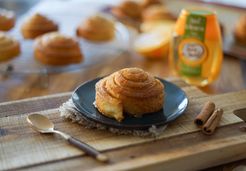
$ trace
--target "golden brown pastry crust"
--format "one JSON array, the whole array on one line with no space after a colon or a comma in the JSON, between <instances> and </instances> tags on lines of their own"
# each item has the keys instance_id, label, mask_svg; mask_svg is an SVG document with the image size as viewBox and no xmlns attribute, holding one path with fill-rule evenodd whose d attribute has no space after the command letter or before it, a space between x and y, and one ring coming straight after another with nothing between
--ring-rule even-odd
<instances>
[{"instance_id":1,"label":"golden brown pastry crust","mask_svg":"<svg viewBox=\"0 0 246 171\"><path fill-rule=\"evenodd\" d=\"M246 44L246 15L243 16L242 15L236 25L234 33L234 36L237 42L244 44Z\"/></svg>"},{"instance_id":2,"label":"golden brown pastry crust","mask_svg":"<svg viewBox=\"0 0 246 171\"><path fill-rule=\"evenodd\" d=\"M158 110L162 109L164 100L164 86L160 81L141 69L137 68L127 68L116 72L105 78L99 81L96 85L96 105L98 109L103 115L114 118L118 121L120 121L124 118L123 111L127 112L127 113L136 117L142 116L142 115L158 111Z\"/></svg>"},{"instance_id":3,"label":"golden brown pastry crust","mask_svg":"<svg viewBox=\"0 0 246 171\"><path fill-rule=\"evenodd\" d=\"M15 14L11 11L10 11L3 9L0 8L0 30L3 31L7 31L14 27L15 23Z\"/></svg>"},{"instance_id":4,"label":"golden brown pastry crust","mask_svg":"<svg viewBox=\"0 0 246 171\"><path fill-rule=\"evenodd\" d=\"M25 21L21 27L21 31L24 38L27 39L33 39L43 34L50 32L58 31L58 25L51 20L44 16L40 14L36 13L27 20Z\"/></svg>"},{"instance_id":5,"label":"golden brown pastry crust","mask_svg":"<svg viewBox=\"0 0 246 171\"><path fill-rule=\"evenodd\" d=\"M151 6L147 8L143 11L142 16L144 22L148 21L165 20L173 20L174 18L174 16L170 13L168 9L167 9L163 6L158 5L155 5Z\"/></svg>"},{"instance_id":6,"label":"golden brown pastry crust","mask_svg":"<svg viewBox=\"0 0 246 171\"><path fill-rule=\"evenodd\" d=\"M158 5L162 4L160 0L142 0L141 3L142 8L147 8L153 5Z\"/></svg>"},{"instance_id":7,"label":"golden brown pastry crust","mask_svg":"<svg viewBox=\"0 0 246 171\"><path fill-rule=\"evenodd\" d=\"M122 19L126 18L130 18L134 20L141 20L141 15L142 9L140 5L136 2L130 0L126 0L124 1L120 4L117 6L112 8L111 12L117 17Z\"/></svg>"},{"instance_id":8,"label":"golden brown pastry crust","mask_svg":"<svg viewBox=\"0 0 246 171\"><path fill-rule=\"evenodd\" d=\"M110 20L104 17L97 15L96 15L89 18L83 23L79 25L76 32L77 34L77 36L82 37L89 40L94 41L108 41L113 39L115 35L115 28L114 23Z\"/></svg>"},{"instance_id":9,"label":"golden brown pastry crust","mask_svg":"<svg viewBox=\"0 0 246 171\"><path fill-rule=\"evenodd\" d=\"M2 32L0 32L0 62L8 60L13 58L14 57L18 56L20 53L20 46L19 42L14 39L6 34Z\"/></svg>"},{"instance_id":10,"label":"golden brown pastry crust","mask_svg":"<svg viewBox=\"0 0 246 171\"><path fill-rule=\"evenodd\" d=\"M79 63L81 62L83 58L78 42L72 38L70 37L65 36L57 32L53 32L51 33L47 33L37 38L35 42L34 49L34 54L37 60L44 64L51 65L66 65L75 63Z\"/></svg>"}]
</instances>

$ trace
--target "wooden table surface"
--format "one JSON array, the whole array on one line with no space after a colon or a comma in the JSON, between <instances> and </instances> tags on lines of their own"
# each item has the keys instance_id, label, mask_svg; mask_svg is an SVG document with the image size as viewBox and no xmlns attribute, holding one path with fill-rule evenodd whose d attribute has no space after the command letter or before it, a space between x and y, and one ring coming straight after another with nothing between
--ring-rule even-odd
<instances>
[{"instance_id":1,"label":"wooden table surface","mask_svg":"<svg viewBox=\"0 0 246 171\"><path fill-rule=\"evenodd\" d=\"M186 93L189 98L189 106L184 115L168 125L167 129L156 139L148 137L144 138L135 137L130 135L118 135L112 134L105 130L87 129L77 123L71 123L70 121L62 119L57 108L71 97L71 93L65 93L9 102L0 104L0 170L41 170L39 171L48 170L54 171L67 170L151 170L195 170L212 167L238 160L242 160L236 162L211 169L216 171L225 170L230 170L246 163L246 133L239 128L246 124L232 113L236 109L244 108L246 104L246 91L244 91L208 96L197 88L186 84L182 80L171 80L172 82L182 88ZM66 143L63 139L50 135L42 135L32 129L26 122L26 116L31 113L41 113L45 115L54 122L56 129L63 131L93 146L109 156L111 162L105 165L96 161L79 150ZM192 122L195 115L199 112L201 107L208 99L214 101L217 106L223 106L224 112L220 127L213 136L204 135ZM236 113L243 118L243 112Z\"/></svg>"}]
</instances>

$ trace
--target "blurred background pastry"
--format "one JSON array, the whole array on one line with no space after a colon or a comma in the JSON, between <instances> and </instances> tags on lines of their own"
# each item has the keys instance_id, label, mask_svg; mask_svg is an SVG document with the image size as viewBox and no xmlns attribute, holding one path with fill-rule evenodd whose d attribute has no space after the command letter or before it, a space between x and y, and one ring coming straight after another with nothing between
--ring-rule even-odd
<instances>
[{"instance_id":1,"label":"blurred background pastry","mask_svg":"<svg viewBox=\"0 0 246 171\"><path fill-rule=\"evenodd\" d=\"M0 32L0 62L5 61L6 61L15 57L19 55L20 53L20 46L19 42L5 33L4 32Z\"/></svg>"},{"instance_id":2,"label":"blurred background pastry","mask_svg":"<svg viewBox=\"0 0 246 171\"><path fill-rule=\"evenodd\" d=\"M0 8L0 30L3 31L7 31L14 27L15 23L15 16L14 12Z\"/></svg>"},{"instance_id":3,"label":"blurred background pastry","mask_svg":"<svg viewBox=\"0 0 246 171\"><path fill-rule=\"evenodd\" d=\"M114 22L107 18L99 15L96 15L89 18L84 22L79 25L76 32L77 32L77 36L82 37L89 40L94 41L108 41L113 39L115 35L115 29Z\"/></svg>"},{"instance_id":4,"label":"blurred background pastry","mask_svg":"<svg viewBox=\"0 0 246 171\"><path fill-rule=\"evenodd\" d=\"M69 37L57 32L53 32L51 33L47 33L37 38L35 42L34 48L34 52L35 58L39 61L44 64L51 65L64 65L80 63L82 61L83 57L82 53L81 52L79 44L76 40L71 37Z\"/></svg>"},{"instance_id":5,"label":"blurred background pastry","mask_svg":"<svg viewBox=\"0 0 246 171\"><path fill-rule=\"evenodd\" d=\"M153 5L162 5L163 3L159 0L141 0L141 7L143 8L147 8Z\"/></svg>"},{"instance_id":6,"label":"blurred background pastry","mask_svg":"<svg viewBox=\"0 0 246 171\"><path fill-rule=\"evenodd\" d=\"M243 15L243 17L242 15L236 24L235 28L234 33L235 40L239 43L246 44L246 15Z\"/></svg>"},{"instance_id":7,"label":"blurred background pastry","mask_svg":"<svg viewBox=\"0 0 246 171\"><path fill-rule=\"evenodd\" d=\"M157 79L156 79L148 73L139 68L125 68L114 73L109 76L102 79L96 84L96 99L95 103L98 110L104 115L116 119L118 122L124 119L123 111L132 116L139 117L143 115L161 110L163 108L164 98L164 85Z\"/></svg>"},{"instance_id":8,"label":"blurred background pastry","mask_svg":"<svg viewBox=\"0 0 246 171\"><path fill-rule=\"evenodd\" d=\"M140 4L134 1L129 0L125 0L123 1L117 6L113 7L111 11L113 14L114 15L119 18L123 19L125 18L129 18L135 20L141 20L141 15L142 9Z\"/></svg>"},{"instance_id":9,"label":"blurred background pastry","mask_svg":"<svg viewBox=\"0 0 246 171\"><path fill-rule=\"evenodd\" d=\"M58 29L58 25L51 20L45 16L42 15L38 13L35 14L29 18L22 24L21 29L22 34L25 39L33 39L43 34L50 32L57 31Z\"/></svg>"},{"instance_id":10,"label":"blurred background pastry","mask_svg":"<svg viewBox=\"0 0 246 171\"><path fill-rule=\"evenodd\" d=\"M165 6L159 5L153 5L149 7L144 10L143 9L142 16L144 22L150 21L163 20L175 20L175 18Z\"/></svg>"}]
</instances>

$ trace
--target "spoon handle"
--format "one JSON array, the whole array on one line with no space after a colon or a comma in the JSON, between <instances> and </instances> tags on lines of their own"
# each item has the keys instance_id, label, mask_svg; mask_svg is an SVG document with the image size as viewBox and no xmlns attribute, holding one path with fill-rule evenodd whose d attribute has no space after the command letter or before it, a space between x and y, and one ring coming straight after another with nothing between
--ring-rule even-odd
<instances>
[{"instance_id":1,"label":"spoon handle","mask_svg":"<svg viewBox=\"0 0 246 171\"><path fill-rule=\"evenodd\" d=\"M108 162L109 160L107 156L101 153L91 146L75 138L71 137L70 137L66 140L68 140L68 142L84 151L84 152L93 157L102 162Z\"/></svg>"}]
</instances>

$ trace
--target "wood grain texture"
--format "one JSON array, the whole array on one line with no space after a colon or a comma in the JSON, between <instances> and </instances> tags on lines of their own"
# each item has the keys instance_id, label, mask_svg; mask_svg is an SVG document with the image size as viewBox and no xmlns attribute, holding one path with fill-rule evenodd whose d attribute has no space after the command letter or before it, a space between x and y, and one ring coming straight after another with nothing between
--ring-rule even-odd
<instances>
[{"instance_id":1,"label":"wood grain texture","mask_svg":"<svg viewBox=\"0 0 246 171\"><path fill-rule=\"evenodd\" d=\"M137 159L142 159L147 156L152 156L153 159L161 154L165 154L178 153L176 150L178 145L179 149L187 148L187 142L189 142L189 147L192 147L194 145L199 146L199 144L204 147L204 139L207 139L207 137L199 132L196 132L191 134L187 134L183 136L178 136L167 138L162 139L154 142L148 143L144 143L140 145L136 146L132 146L125 148L121 148L110 151L105 152L112 160L110 166L104 165L100 163L94 161L90 158L86 156L80 156L64 160L61 160L54 162L37 165L29 166L22 169L25 170L32 170L34 169L38 171L47 170L55 171L62 170L79 170L104 169L104 167L115 169L117 164L124 163L127 165L133 162ZM211 144L219 141L223 141L224 137L224 132L227 132L228 136L233 136L237 137L241 134L238 130L239 124L226 127L222 127L220 132L217 132L213 137L208 140ZM218 160L214 160L213 156L209 158L205 155L201 157L203 161L195 168L189 170L199 170L203 168L207 168L207 163L210 163L211 166L215 166L221 164L225 162L231 162L233 158L225 156L221 156L222 163L218 162ZM167 163L164 164L160 162L152 163L152 167L157 164L163 169ZM235 165L229 164L223 168L233 168L238 165ZM242 158L243 153L238 153L238 159ZM185 166L186 166L194 160L189 160ZM246 164L242 162L244 161L240 161L241 164ZM220 167L217 171L222 169ZM176 163L172 163L170 160L170 163L174 164ZM181 170L185 170L183 167ZM118 168L115 170L119 170Z\"/></svg>"},{"instance_id":2,"label":"wood grain texture","mask_svg":"<svg viewBox=\"0 0 246 171\"><path fill-rule=\"evenodd\" d=\"M149 142L153 142L174 137L183 137L185 139L186 135L192 135L198 132L200 137L202 135L197 127L192 122L195 116L199 111L205 101L210 100L214 101L218 106L223 108L225 111L221 124L222 128L228 126L242 123L242 121L234 115L232 115L233 110L246 106L246 91L212 96L207 96L198 89L176 80L176 83L184 86L183 88L189 97L190 101L189 106L185 114L169 125L163 134L158 139L148 138L144 138L122 135L115 135L108 132L97 130L86 129L79 125L62 119L56 109L52 109L39 112L48 116L55 124L57 129L65 131L75 137L86 142L100 150L105 151L113 151L122 148L128 148L135 145ZM0 118L1 131L0 138L1 143L0 148L1 153L0 160L1 169L30 168L48 163L71 160L76 159L83 154L81 151L67 144L63 139L49 135L41 135L33 130L27 125L26 118L28 111L21 113L21 107L25 108L28 104L26 100L19 101L21 102L5 103L0 106L6 109L2 111L6 115L5 111L11 106L15 108L16 113L11 113L10 116ZM200 156L208 157L209 155L213 155L224 148L229 150L222 157L218 154L217 163L223 162L224 156L230 156L231 161L244 157L241 153L244 148L245 143L245 134L241 135L239 129L239 137L230 137L227 132L223 132L224 137L219 142L215 141L210 144L213 139L212 137L203 136L203 140L202 145L197 147L195 151L191 150L193 146L189 148L179 148L184 145L181 138L176 146L170 142L170 148L176 149L176 153L171 153L169 157L162 157L163 154L157 155L154 160L149 160L153 154L151 153L145 156L148 160L145 163L151 166L153 164L158 170L158 163L164 163L171 168L177 165L168 164L170 161L181 160L181 163L186 161L187 155L189 159L192 155L196 158ZM144 159L140 158L136 162L125 164L120 162L108 165L105 169L113 170L117 167L124 169L130 169L126 167L138 168L141 169ZM36 99L28 99L32 102L33 108L29 111L34 112L35 105L40 111L39 103L42 106L46 104L40 102L47 100L45 97ZM97 169L94 166L95 162L86 162L88 159L78 162L88 167ZM61 100L71 95L68 94L61 94ZM198 161L197 168L206 167ZM49 98L51 101L60 95L56 95ZM215 163L208 162L206 166L213 166ZM237 156L233 157L232 153L236 152ZM185 152L179 154L180 150ZM199 153L196 151L201 148ZM219 128L217 133L221 132ZM226 148L227 145L231 148ZM135 155L135 153L130 154Z\"/></svg>"}]
</instances>

